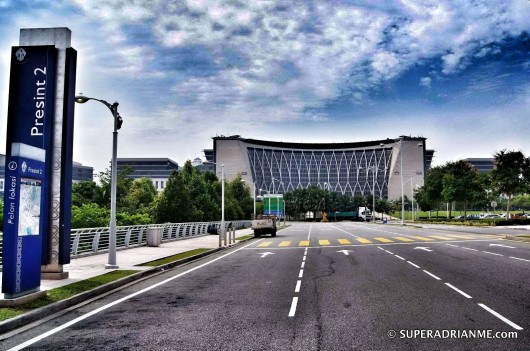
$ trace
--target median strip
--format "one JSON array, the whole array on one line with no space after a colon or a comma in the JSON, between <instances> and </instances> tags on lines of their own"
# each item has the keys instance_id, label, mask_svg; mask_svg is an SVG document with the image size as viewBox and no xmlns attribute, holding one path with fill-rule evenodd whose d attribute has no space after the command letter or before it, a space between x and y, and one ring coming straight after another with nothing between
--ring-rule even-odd
<instances>
[{"instance_id":1,"label":"median strip","mask_svg":"<svg viewBox=\"0 0 530 351\"><path fill-rule=\"evenodd\" d=\"M201 254L210 250L211 249L203 248L200 248L181 253L160 259L152 261L147 262L139 265L139 266L156 267L169 263L177 261Z\"/></svg>"}]
</instances>

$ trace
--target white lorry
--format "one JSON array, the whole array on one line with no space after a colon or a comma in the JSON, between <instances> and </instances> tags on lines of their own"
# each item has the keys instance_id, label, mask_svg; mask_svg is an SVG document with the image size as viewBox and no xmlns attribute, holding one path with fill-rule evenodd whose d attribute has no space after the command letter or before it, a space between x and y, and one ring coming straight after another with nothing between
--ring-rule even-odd
<instances>
[{"instance_id":1,"label":"white lorry","mask_svg":"<svg viewBox=\"0 0 530 351\"><path fill-rule=\"evenodd\" d=\"M276 216L271 216L264 215L257 218L251 221L252 228L254 231L254 236L258 238L264 234L271 234L271 237L275 237L277 229L276 224Z\"/></svg>"},{"instance_id":2,"label":"white lorry","mask_svg":"<svg viewBox=\"0 0 530 351\"><path fill-rule=\"evenodd\" d=\"M362 220L366 222L370 222L372 219L372 215L371 210L367 207L359 207L358 210L358 217L362 219Z\"/></svg>"}]
</instances>

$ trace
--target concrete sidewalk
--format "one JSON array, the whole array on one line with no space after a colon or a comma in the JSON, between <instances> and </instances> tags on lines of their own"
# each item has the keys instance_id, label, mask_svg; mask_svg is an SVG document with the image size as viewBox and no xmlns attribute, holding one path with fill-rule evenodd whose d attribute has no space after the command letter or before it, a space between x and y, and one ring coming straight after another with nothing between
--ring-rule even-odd
<instances>
[{"instance_id":1,"label":"concrete sidewalk","mask_svg":"<svg viewBox=\"0 0 530 351\"><path fill-rule=\"evenodd\" d=\"M151 269L153 267L144 267L139 265L152 261L185 252L200 248L214 249L219 247L219 239L217 235L205 235L202 236L161 243L160 247L149 247L145 246L117 251L117 263L120 270L134 270L141 271ZM105 269L105 265L108 261L108 254L106 252L99 254L71 259L71 263L64 266L64 271L69 273L69 278L61 280L41 280L41 290L48 290L104 274L114 270L110 269ZM251 228L245 229L237 230L235 234L236 238L254 233ZM0 274L0 287L1 285L1 272ZM0 297L5 298L2 293Z\"/></svg>"}]
</instances>

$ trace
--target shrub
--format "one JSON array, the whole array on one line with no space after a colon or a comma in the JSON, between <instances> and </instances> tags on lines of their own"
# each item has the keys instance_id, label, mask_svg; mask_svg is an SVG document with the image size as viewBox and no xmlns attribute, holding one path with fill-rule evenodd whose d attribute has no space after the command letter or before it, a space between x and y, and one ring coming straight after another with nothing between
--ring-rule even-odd
<instances>
[{"instance_id":1,"label":"shrub","mask_svg":"<svg viewBox=\"0 0 530 351\"><path fill-rule=\"evenodd\" d=\"M514 218L510 219L507 219L497 220L495 224L497 225L495 226L502 226L521 225L530 225L530 218Z\"/></svg>"}]
</instances>

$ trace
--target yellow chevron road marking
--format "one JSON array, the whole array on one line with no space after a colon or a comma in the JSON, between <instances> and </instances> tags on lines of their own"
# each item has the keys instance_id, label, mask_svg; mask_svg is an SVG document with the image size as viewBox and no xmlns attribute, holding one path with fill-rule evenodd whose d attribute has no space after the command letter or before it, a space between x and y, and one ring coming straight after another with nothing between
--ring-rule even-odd
<instances>
[{"instance_id":1,"label":"yellow chevron road marking","mask_svg":"<svg viewBox=\"0 0 530 351\"><path fill-rule=\"evenodd\" d=\"M279 247L286 247L290 245L291 243L291 241L282 241L279 245Z\"/></svg>"},{"instance_id":2,"label":"yellow chevron road marking","mask_svg":"<svg viewBox=\"0 0 530 351\"><path fill-rule=\"evenodd\" d=\"M349 240L345 239L338 239L338 242L343 245L347 245L352 243Z\"/></svg>"},{"instance_id":3,"label":"yellow chevron road marking","mask_svg":"<svg viewBox=\"0 0 530 351\"><path fill-rule=\"evenodd\" d=\"M443 240L452 240L454 239L443 236L440 236L430 235L429 237L438 239Z\"/></svg>"},{"instance_id":4,"label":"yellow chevron road marking","mask_svg":"<svg viewBox=\"0 0 530 351\"><path fill-rule=\"evenodd\" d=\"M357 238L356 240L360 242L361 243L365 244L369 244L373 242L369 240L364 238Z\"/></svg>"},{"instance_id":5,"label":"yellow chevron road marking","mask_svg":"<svg viewBox=\"0 0 530 351\"><path fill-rule=\"evenodd\" d=\"M394 239L395 239L406 242L413 242L414 240L409 238L403 237L394 237Z\"/></svg>"},{"instance_id":6,"label":"yellow chevron road marking","mask_svg":"<svg viewBox=\"0 0 530 351\"><path fill-rule=\"evenodd\" d=\"M473 239L473 236L465 235L447 235L447 237L463 239Z\"/></svg>"},{"instance_id":7,"label":"yellow chevron road marking","mask_svg":"<svg viewBox=\"0 0 530 351\"><path fill-rule=\"evenodd\" d=\"M374 238L374 239L384 243L388 243L393 242L393 241L386 238L380 237L378 238Z\"/></svg>"},{"instance_id":8,"label":"yellow chevron road marking","mask_svg":"<svg viewBox=\"0 0 530 351\"><path fill-rule=\"evenodd\" d=\"M299 244L299 246L309 246L310 242L305 240L304 241L300 241Z\"/></svg>"},{"instance_id":9,"label":"yellow chevron road marking","mask_svg":"<svg viewBox=\"0 0 530 351\"><path fill-rule=\"evenodd\" d=\"M430 238L419 236L413 236L413 238L418 239L424 241L432 241L435 240Z\"/></svg>"},{"instance_id":10,"label":"yellow chevron road marking","mask_svg":"<svg viewBox=\"0 0 530 351\"><path fill-rule=\"evenodd\" d=\"M266 241L261 243L257 246L260 247L267 247L271 245L272 243L272 241Z\"/></svg>"},{"instance_id":11,"label":"yellow chevron road marking","mask_svg":"<svg viewBox=\"0 0 530 351\"><path fill-rule=\"evenodd\" d=\"M330 244L329 240L319 240L319 244L322 246L330 245Z\"/></svg>"}]
</instances>

